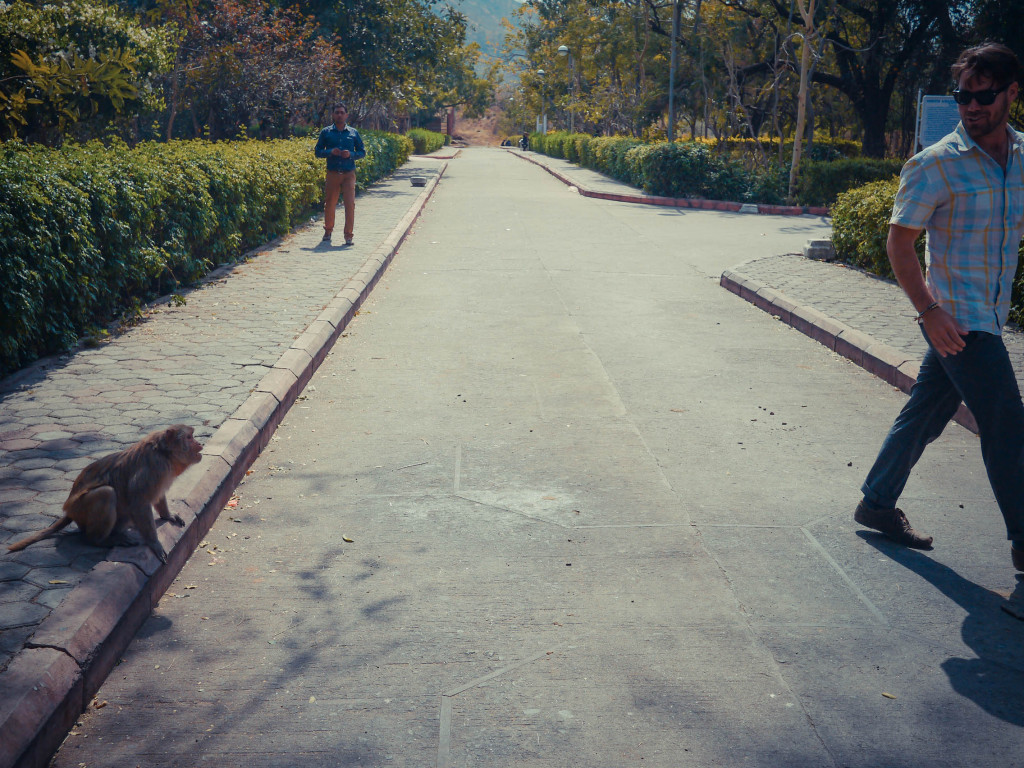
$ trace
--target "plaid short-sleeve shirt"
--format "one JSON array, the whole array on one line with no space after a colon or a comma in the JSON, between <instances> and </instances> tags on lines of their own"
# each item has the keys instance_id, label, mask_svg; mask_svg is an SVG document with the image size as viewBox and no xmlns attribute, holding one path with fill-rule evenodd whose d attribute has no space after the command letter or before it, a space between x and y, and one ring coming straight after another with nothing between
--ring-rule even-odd
<instances>
[{"instance_id":1,"label":"plaid short-sleeve shirt","mask_svg":"<svg viewBox=\"0 0 1024 768\"><path fill-rule=\"evenodd\" d=\"M965 329L1000 334L1009 314L1011 291L1024 225L1024 135L1008 128L1011 142L1005 171L970 138L960 123L955 131L908 160L903 169L890 223L926 231L927 284L935 297Z\"/></svg>"}]
</instances>

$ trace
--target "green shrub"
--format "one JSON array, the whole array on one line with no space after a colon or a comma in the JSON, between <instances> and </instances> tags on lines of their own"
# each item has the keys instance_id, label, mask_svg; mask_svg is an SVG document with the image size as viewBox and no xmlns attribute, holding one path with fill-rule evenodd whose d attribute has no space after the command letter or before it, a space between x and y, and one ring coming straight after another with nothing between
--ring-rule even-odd
<instances>
[{"instance_id":1,"label":"green shrub","mask_svg":"<svg viewBox=\"0 0 1024 768\"><path fill-rule=\"evenodd\" d=\"M838 257L842 260L882 276L892 278L893 274L886 250L890 216L898 186L898 178L872 183L841 193L831 211L833 220L832 242ZM924 242L922 237L916 242L919 258L923 260Z\"/></svg>"},{"instance_id":2,"label":"green shrub","mask_svg":"<svg viewBox=\"0 0 1024 768\"><path fill-rule=\"evenodd\" d=\"M904 161L867 158L844 158L832 161L812 161L801 163L797 197L801 204L822 206L832 204L842 192L875 181L891 179L898 176Z\"/></svg>"},{"instance_id":3,"label":"green shrub","mask_svg":"<svg viewBox=\"0 0 1024 768\"><path fill-rule=\"evenodd\" d=\"M683 142L671 143L664 142L652 145L647 145L639 155L639 168L644 190L651 194L673 197L714 199L719 200L742 200L746 197L747 185L742 167L715 154L705 145L693 142Z\"/></svg>"},{"instance_id":4,"label":"green shrub","mask_svg":"<svg viewBox=\"0 0 1024 768\"><path fill-rule=\"evenodd\" d=\"M406 133L406 137L412 140L415 154L428 154L437 150L446 145L448 137L444 134L420 128L412 128Z\"/></svg>"},{"instance_id":5,"label":"green shrub","mask_svg":"<svg viewBox=\"0 0 1024 768\"><path fill-rule=\"evenodd\" d=\"M1011 294L1011 307L1008 320L1020 327L1024 327L1024 242L1018 250L1018 263Z\"/></svg>"},{"instance_id":6,"label":"green shrub","mask_svg":"<svg viewBox=\"0 0 1024 768\"><path fill-rule=\"evenodd\" d=\"M784 202L789 172L771 161L767 166L746 168L744 161L749 161L750 155L731 155L718 152L714 141L699 141L646 143L630 137L593 137L579 133L553 132L548 134L534 133L530 136L530 148L536 152L571 161L642 189L653 195L779 204Z\"/></svg>"},{"instance_id":7,"label":"green shrub","mask_svg":"<svg viewBox=\"0 0 1024 768\"><path fill-rule=\"evenodd\" d=\"M59 150L13 142L0 143L0 358L0 375L5 375L43 355L66 349L87 329L107 323L138 302L200 278L215 264L223 263L303 222L322 200L324 165L314 155L312 138L273 141L144 143L131 150L124 143L106 147L98 142L81 145L67 144ZM413 146L408 138L372 131L363 131L367 154L357 165L357 188L363 189L405 162Z\"/></svg>"},{"instance_id":8,"label":"green shrub","mask_svg":"<svg viewBox=\"0 0 1024 768\"><path fill-rule=\"evenodd\" d=\"M803 144L803 157L810 160L830 160L845 157L859 157L861 153L861 144L855 141L816 136L810 148ZM752 138L729 138L725 139L696 139L702 143L705 143L714 149L731 153L753 154L757 144L769 155L778 156L779 144L777 139L761 139L756 144ZM792 160L793 140L788 140L783 143L783 161L787 164Z\"/></svg>"}]
</instances>

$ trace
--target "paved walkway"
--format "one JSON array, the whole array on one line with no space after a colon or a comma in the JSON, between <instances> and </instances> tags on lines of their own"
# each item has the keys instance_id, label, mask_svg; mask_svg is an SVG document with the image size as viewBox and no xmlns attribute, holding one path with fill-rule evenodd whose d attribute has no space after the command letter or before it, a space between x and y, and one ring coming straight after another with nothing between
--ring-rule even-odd
<instances>
[{"instance_id":1,"label":"paved walkway","mask_svg":"<svg viewBox=\"0 0 1024 768\"><path fill-rule=\"evenodd\" d=\"M183 531L161 527L167 550L178 535L185 539L151 587L135 577L158 575L158 562L147 550L93 547L76 535L55 537L14 554L0 549L0 766L6 766L55 712L67 724L67 700L86 702L115 659L94 659L112 644L126 642L159 595L198 542L249 461L265 442L384 269L447 165L438 159L414 158L390 178L375 185L357 199L356 244L322 243L320 219L251 253L243 263L218 269L178 307L165 302L152 309L143 323L101 345L43 361L0 382L0 545L12 542L48 525L57 516L76 473L95 458L128 446L148 432L176 423L191 424L204 448L204 462L177 481L174 492L187 498L177 511L192 524ZM123 584L125 571L131 575L122 591L97 608L98 593L113 581ZM56 685L40 702L38 681L52 674ZM411 186L414 174L429 178L426 189ZM24 727L29 712L47 718ZM54 748L52 732L44 743Z\"/></svg>"},{"instance_id":2,"label":"paved walkway","mask_svg":"<svg viewBox=\"0 0 1024 768\"><path fill-rule=\"evenodd\" d=\"M166 568L139 548L107 550L83 545L74 532L17 553L0 555L0 663L0 768L16 765L43 765L89 701L142 623L209 530L221 508L230 517L234 508L228 501L255 455L273 439L274 429L297 398L316 397L315 389L301 390L363 301L431 192L444 164L418 158L393 178L358 199L357 245L352 249L321 246L316 223L262 250L246 263L215 277L202 289L189 294L184 307L163 306L141 326L95 350L83 350L55 364L38 366L6 382L0 399L0 542L11 541L48 523L63 501L74 474L93 457L128 445L146 431L178 420L195 425L207 458L175 486L174 494L182 497L171 506L190 522L184 531L161 529L167 548L176 544ZM744 569L746 533L735 539L715 520L726 508L690 508L694 523L702 527L707 545L718 548L715 562L705 561L684 530L669 531L679 524L653 509L643 527L665 527L663 542L644 542L638 552L651 545L650 563L683 559L715 588L714 598L687 591L675 609L681 615L695 608L718 620L730 598L716 579L719 569L728 569L733 587L756 597L745 604L770 624L790 608L800 615L793 621L786 619L757 644L717 627L692 627L684 633L695 655L717 665L729 663L722 655L730 648L739 655L730 662L742 667L738 686L698 679L700 705L694 711L690 702L676 702L691 712L683 730L699 744L705 724L740 709L749 720L717 720L719 753L703 743L697 756L672 755L672 741L650 745L661 764L702 764L702 756L728 755L734 765L780 765L788 750L778 739L772 749L752 756L744 751L751 735L762 732L764 716L804 734L806 720L824 722L820 737L826 748L800 735L802 755L815 754L829 766L829 753L857 754L851 743L833 744L844 718L831 719L827 711L797 710L789 720L781 702L802 698L801 685L810 690L824 676L818 667L793 687L781 686L783 698L774 703L777 676L755 670L766 655L795 670L809 660L821 657L821 647L799 633L815 612L835 613L840 625L850 621L865 642L881 646L910 632L893 614L886 597L874 597L873 587L854 585L847 571L860 583L863 573L835 563L842 555L826 541L824 550L812 535L812 522L798 528L813 557L823 556L824 569L806 573L827 586L824 596L779 595L762 571ZM750 260L740 260L720 277L723 285L849 357L867 366L897 384L921 351L907 304L896 287L851 269L764 250L763 241L751 239ZM469 753L459 753L453 735L476 727L471 714L460 713L460 702L478 690L486 697L492 681L502 695L508 692L498 677L529 663L545 659L567 647L550 626L584 626L580 615L595 614L595 607L584 600L576 613L553 615L545 607L534 617L537 629L547 626L551 637L520 659L490 661L494 674L468 675L466 683L445 689L440 710L440 745L430 729L434 720L428 706L413 714L420 700L408 710L409 736L395 732L395 743L408 743L414 751L416 739L428 738L420 764L455 765L462 758L484 766L500 733L481 730ZM462 487L456 474L455 492L470 511L480 505L509 510L526 518L550 521L570 532L579 529L578 511L560 509L543 495L529 498L526 513L523 498L512 498L507 487L484 476L474 476L482 490ZM509 524L510 541L522 535L522 551L515 556L523 562L539 559L533 549L542 549L548 559L582 571L587 540L611 562L618 541L634 536L635 520L624 526L601 525L570 539L566 554L546 552L547 538ZM559 381L557 372L550 372L543 390L530 395L549 414L573 411L573 421L594 415L614 421L622 416L622 405L606 384L598 383L583 396ZM681 713L664 694L673 687L673 679L639 663L639 655L621 673L638 687L637 698L629 708L673 727ZM990 619L974 613L963 640L984 658L983 669L973 667L954 679L954 686L986 708L995 700L972 689L968 678L1005 664L1009 679L1017 679L1016 662L1004 655L989 637ZM567 456L577 452L588 456L577 479L590 483L596 466L613 475L615 466L601 464L604 448L634 443L639 462L652 449L629 427L606 437L607 444L591 446L553 428L560 424L543 424L546 438L564 449ZM497 307L499 298L515 295L528 302L531 294L497 269L476 291L459 294L476 332L490 331L488 312ZM415 481L406 490L400 470L418 473L422 464L409 444L430 453L436 450L425 437L408 437L405 423L393 427L407 455L396 470L368 469L371 484L400 486L408 494L419 493ZM482 251L492 252L502 265L531 260L540 236L527 227L526 249L503 250L492 240L441 244L468 259ZM547 297L538 296L524 316L529 323L550 329L554 361L570 353L574 365L588 367L592 350L564 348L546 314L552 306ZM635 190L582 169L558 168L579 189L599 187L627 203ZM295 562L317 600L325 585L318 582L324 569L315 569L283 539L274 555ZM353 689L333 705L354 717L383 704L373 701L380 694ZM361 583L375 574L389 587L401 586L403 568L394 571L390 581L377 560L369 556L361 561L365 572L350 583ZM708 485L702 474L674 476L670 470L654 469L645 490L666 485L665 471L674 484ZM413 358L410 350L400 348L393 361L381 361L368 350L361 364L403 373L403 362ZM656 580L640 561L628 573L637 601ZM369 604L359 614L373 631L375 622L383 622L391 603L375 594L376 603ZM489 581L494 573L482 567L479 584L501 591L507 604L515 600L520 586ZM339 379L329 397L361 396L379 405L383 399ZM411 648L408 657L394 661L376 676L381 679L400 673L427 652ZM586 680L586 667L570 657L556 663L554 674ZM598 595L600 605L632 623L634 614L611 593ZM285 635L290 625L286 610L279 616L267 606L256 611ZM415 636L427 632L436 618L425 615L402 620L412 624L402 628ZM506 553L492 552L486 536L472 543L487 555L488 568L504 564ZM618 515L629 487L601 489L609 496L609 511ZM677 619L661 615L665 608L646 606L638 616L674 627ZM352 761L342 752L308 757L311 765L340 753L341 764L360 764L358 747L351 743ZM323 714L312 714L312 733L328 731L340 722ZM273 661L291 669L283 654L308 653L306 644L295 645L292 638L286 649L277 652ZM264 491L285 478L289 468L270 466L263 484ZM451 643L461 646L455 621L440 620L438 626ZM556 712L561 734L576 734L569 709ZM432 308L438 301L423 291L410 292L406 282L406 298ZM439 360L427 376L441 375L459 364L457 352L454 358ZM343 428L374 430L372 418L353 415ZM430 175L431 183L422 194L407 183L411 175ZM435 239L419 246L431 254L443 236L444 226L435 224L430 230ZM634 319L629 311L609 306L594 317ZM457 275L459 264L446 264L423 282ZM392 524L387 509L373 535L384 541ZM573 765L574 742L566 735L560 764ZM671 641L660 655L666 663L681 656L678 641ZM942 645L951 641L934 626L927 627L928 643ZM848 588L855 595L852 619L838 603ZM881 711L873 709L864 725L874 730L887 721ZM421 528L421 516L400 515L401 528ZM912 558L900 563L931 580L928 569ZM389 764L388 744L381 744L372 764ZM442 531L465 533L458 518L446 519ZM831 649L849 632L829 625ZM582 646L599 648L595 634L580 631ZM992 765L1008 765L1005 749L994 748ZM996 712L994 719L1019 725L1019 715ZM533 718L541 709L510 713L516 721ZM815 220L806 216L792 218L792 232ZM399 377L396 382L413 388L430 383L427 377L407 382ZM478 398L501 400L490 389L475 388ZM217 701L203 703L203 715L214 719ZM527 470L539 456L514 454ZM531 745L522 743L521 765L530 763ZM592 765L624 764L632 759L625 755ZM765 410L765 427L780 436L796 427L769 427ZM584 242L572 251L575 258L589 259ZM489 358L485 367L508 365L507 357ZM642 652L639 646L620 649L627 660ZM663 371L663 385L670 389L677 372ZM695 433L717 442L698 419ZM748 232L734 216L728 233ZM834 690L831 701L842 708L846 693ZM559 577L553 569L538 585L555 584ZM439 580L450 564L441 560L434 564ZM291 682L284 676L274 679L286 695ZM61 765L78 765L76 753L68 752ZM966 592L952 597L970 613ZM475 558L466 553L460 565L470 572ZM859 701L878 692L859 689L852 693ZM883 749L877 756L891 764L901 762ZM592 310L569 305L581 321ZM879 658L879 664L901 674L893 661ZM763 711L746 707L763 694ZM657 327L642 343L652 344L663 329ZM428 556L426 551L401 555L409 561ZM623 711L616 727L634 717L634 711ZM304 515L312 502L308 499L294 504ZM1010 341L1018 364L1020 348L1015 334ZM645 279L643 274L612 277L621 281ZM660 297L659 304L678 303L675 296ZM518 397L511 378L506 398ZM479 233L496 237L481 220ZM265 574L272 582L284 589L282 578ZM413 323L408 332L411 345L417 343ZM668 507L663 489L652 493ZM596 271L592 278L602 280L612 272ZM589 689L585 684L579 694L581 707ZM765 528L762 534L774 542L776 533ZM466 657L462 665L489 660ZM319 409L328 408L333 399L316 403ZM497 712L503 711L496 700L487 705ZM672 408L674 415L698 407ZM325 658L320 672L335 665ZM357 486L362 477L341 480ZM1020 702L1006 692L1011 708ZM365 581L367 592L382 588ZM438 535L428 525L423 536ZM357 635L365 641L372 642L375 635ZM609 668L621 664L608 655ZM908 758L900 764L925 765ZM644 754L643 744L634 749L636 756ZM552 479L538 478L538 489ZM254 511L250 507L245 520L252 522ZM851 665L864 665L864 659L854 658ZM742 312L744 305L736 300L735 312ZM935 686L928 689L931 695L942 695ZM274 646L279 634L262 645ZM383 723L385 710L374 710ZM214 553L210 565L223 561ZM736 367L733 373L749 368L749 364ZM464 389L455 396L465 403ZM629 229L640 242L645 236ZM442 323L431 332L443 334ZM730 456L740 457L734 444ZM501 765L509 755L499 752ZM344 368L329 375L344 376ZM228 676L244 671L233 667ZM553 237L550 224L543 231ZM347 595L349 581L340 588ZM490 219L505 214L490 212ZM657 289L657 281L644 290ZM638 632L646 624L637 620ZM429 476L420 482L435 483ZM258 483L248 494L257 494ZM354 643L345 637L345 648ZM900 702L893 707L913 706Z\"/></svg>"}]
</instances>

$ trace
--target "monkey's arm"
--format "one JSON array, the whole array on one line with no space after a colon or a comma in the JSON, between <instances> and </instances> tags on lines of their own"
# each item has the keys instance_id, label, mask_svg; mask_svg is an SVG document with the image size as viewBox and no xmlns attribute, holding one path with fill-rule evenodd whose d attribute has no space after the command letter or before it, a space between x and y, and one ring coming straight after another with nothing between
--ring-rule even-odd
<instances>
[{"instance_id":1,"label":"monkey's arm","mask_svg":"<svg viewBox=\"0 0 1024 768\"><path fill-rule=\"evenodd\" d=\"M147 503L136 503L127 510L132 522L144 541L163 563L167 562L166 553L158 537L151 505Z\"/></svg>"},{"instance_id":2,"label":"monkey's arm","mask_svg":"<svg viewBox=\"0 0 1024 768\"><path fill-rule=\"evenodd\" d=\"M167 501L166 496L161 496L154 504L154 506L161 519L170 521L179 527L183 527L185 524L183 520L179 515L170 513Z\"/></svg>"}]
</instances>

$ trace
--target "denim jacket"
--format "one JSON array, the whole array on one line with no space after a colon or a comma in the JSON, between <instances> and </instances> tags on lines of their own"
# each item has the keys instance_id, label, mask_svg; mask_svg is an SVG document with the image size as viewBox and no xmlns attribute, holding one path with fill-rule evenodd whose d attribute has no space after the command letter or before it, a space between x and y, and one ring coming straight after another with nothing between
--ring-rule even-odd
<instances>
[{"instance_id":1,"label":"denim jacket","mask_svg":"<svg viewBox=\"0 0 1024 768\"><path fill-rule=\"evenodd\" d=\"M358 132L349 125L340 130L333 124L322 129L314 151L317 158L326 158L328 171L355 171L355 160L363 158L366 154L363 142ZM331 151L335 148L349 150L351 154L348 158L343 158L332 155Z\"/></svg>"}]
</instances>

